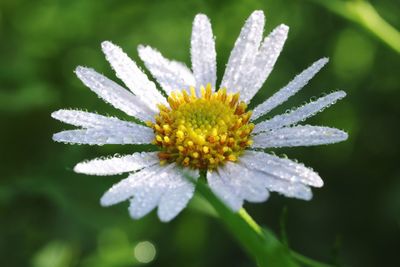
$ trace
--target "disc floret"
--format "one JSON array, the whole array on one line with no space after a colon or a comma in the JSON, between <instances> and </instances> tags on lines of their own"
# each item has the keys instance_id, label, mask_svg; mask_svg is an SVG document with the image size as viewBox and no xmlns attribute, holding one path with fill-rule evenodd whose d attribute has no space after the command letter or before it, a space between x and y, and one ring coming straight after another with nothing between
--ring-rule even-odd
<instances>
[{"instance_id":1,"label":"disc floret","mask_svg":"<svg viewBox=\"0 0 400 267\"><path fill-rule=\"evenodd\" d=\"M237 161L239 156L243 153L244 149L252 144L250 134L254 128L254 124L250 123L251 111L246 111L247 105L243 102L239 100L239 94L227 93L225 88L222 88L216 92L212 93L211 84L201 88L201 96L197 96L194 87L190 88L190 94L185 90L172 92L168 99L169 107L161 104L158 107L160 112L155 118L155 123L149 122L149 126L153 128L155 135L153 143L159 146L161 150L158 155L162 164L169 162L175 162L180 165L198 169L214 169L219 165L223 164L228 161Z\"/></svg>"}]
</instances>

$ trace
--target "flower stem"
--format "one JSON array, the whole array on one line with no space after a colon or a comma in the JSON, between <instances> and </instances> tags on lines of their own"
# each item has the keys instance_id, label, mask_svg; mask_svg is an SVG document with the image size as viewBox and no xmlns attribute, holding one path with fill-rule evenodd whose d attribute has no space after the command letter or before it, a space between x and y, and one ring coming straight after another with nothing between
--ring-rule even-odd
<instances>
[{"instance_id":1,"label":"flower stem","mask_svg":"<svg viewBox=\"0 0 400 267\"><path fill-rule=\"evenodd\" d=\"M315 260L309 258L303 255L293 251L291 251L291 256L299 262L300 262L310 267L331 267L333 266L323 263L321 263ZM241 208L238 213L248 224L254 231L258 233L262 236L263 235L263 231L262 229L257 223L247 212L244 208Z\"/></svg>"},{"instance_id":2,"label":"flower stem","mask_svg":"<svg viewBox=\"0 0 400 267\"><path fill-rule=\"evenodd\" d=\"M275 235L269 230L262 227L250 216L244 208L241 209L236 213L231 210L218 198L217 198L201 178L197 183L197 190L203 198L207 200L215 210L220 219L238 242L252 259L254 259L260 267L279 267L283 266L288 267L299 267L300 262L301 266L318 267L332 267L332 266L310 259L296 252L290 251L290 249L279 241Z\"/></svg>"},{"instance_id":3,"label":"flower stem","mask_svg":"<svg viewBox=\"0 0 400 267\"><path fill-rule=\"evenodd\" d=\"M376 10L368 1L356 0L351 1L331 0L328 1L324 0L310 0L316 3L341 16L358 24L373 34L377 38L394 50L398 53L400 53L400 32L381 17Z\"/></svg>"},{"instance_id":4,"label":"flower stem","mask_svg":"<svg viewBox=\"0 0 400 267\"><path fill-rule=\"evenodd\" d=\"M257 223L247 212L244 208L241 208L238 213L240 216L254 231L255 232L262 236L263 235L263 231L262 229Z\"/></svg>"},{"instance_id":5,"label":"flower stem","mask_svg":"<svg viewBox=\"0 0 400 267\"><path fill-rule=\"evenodd\" d=\"M205 198L212 206L216 211L220 219L238 242L252 259L254 259L260 267L279 267L283 266L288 267L300 267L294 260L287 247L280 243L273 233L264 229L258 225L248 213L242 208L237 214L229 208L220 200L216 197L202 179L197 182L197 190L203 198Z\"/></svg>"}]
</instances>

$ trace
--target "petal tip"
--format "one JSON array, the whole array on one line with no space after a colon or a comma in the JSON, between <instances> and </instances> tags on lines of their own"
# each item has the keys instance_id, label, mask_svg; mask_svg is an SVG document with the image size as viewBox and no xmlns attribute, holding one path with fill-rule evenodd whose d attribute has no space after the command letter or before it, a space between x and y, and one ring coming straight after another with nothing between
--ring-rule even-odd
<instances>
[{"instance_id":1,"label":"petal tip","mask_svg":"<svg viewBox=\"0 0 400 267\"><path fill-rule=\"evenodd\" d=\"M60 110L55 111L50 114L51 117L58 120L60 115L60 114L63 110L62 109Z\"/></svg>"},{"instance_id":2,"label":"petal tip","mask_svg":"<svg viewBox=\"0 0 400 267\"><path fill-rule=\"evenodd\" d=\"M251 13L251 14L248 18L246 22L246 24L249 23L254 23L264 25L265 21L265 16L263 11L261 10L255 10L255 11Z\"/></svg>"},{"instance_id":3,"label":"petal tip","mask_svg":"<svg viewBox=\"0 0 400 267\"><path fill-rule=\"evenodd\" d=\"M85 72L89 71L90 69L90 68L82 66L77 66L74 71L75 73L78 77L84 73Z\"/></svg>"},{"instance_id":4,"label":"petal tip","mask_svg":"<svg viewBox=\"0 0 400 267\"><path fill-rule=\"evenodd\" d=\"M103 49L106 48L111 47L116 45L111 42L112 41L107 40L105 40L101 42L101 46Z\"/></svg>"},{"instance_id":5,"label":"petal tip","mask_svg":"<svg viewBox=\"0 0 400 267\"><path fill-rule=\"evenodd\" d=\"M150 47L147 45L141 44L140 43L137 47L138 52L141 53L145 51L143 50L146 50Z\"/></svg>"},{"instance_id":6,"label":"petal tip","mask_svg":"<svg viewBox=\"0 0 400 267\"><path fill-rule=\"evenodd\" d=\"M313 187L315 187L320 188L324 186L324 180L323 182L322 178L318 177L318 179L316 179L314 185L313 183Z\"/></svg>"},{"instance_id":7,"label":"petal tip","mask_svg":"<svg viewBox=\"0 0 400 267\"><path fill-rule=\"evenodd\" d=\"M340 130L339 129L341 136L341 140L339 141L346 141L347 140L349 136L347 132Z\"/></svg>"},{"instance_id":8,"label":"petal tip","mask_svg":"<svg viewBox=\"0 0 400 267\"><path fill-rule=\"evenodd\" d=\"M100 205L103 207L107 207L113 205L112 201L109 198L107 194L107 191L100 199Z\"/></svg>"},{"instance_id":9,"label":"petal tip","mask_svg":"<svg viewBox=\"0 0 400 267\"><path fill-rule=\"evenodd\" d=\"M254 10L250 16L251 17L264 17L264 13L263 10L255 10L255 12Z\"/></svg>"},{"instance_id":10,"label":"petal tip","mask_svg":"<svg viewBox=\"0 0 400 267\"><path fill-rule=\"evenodd\" d=\"M83 167L84 169L84 165L85 164L79 163L75 165L73 169L74 172L77 173L82 173L84 172Z\"/></svg>"},{"instance_id":11,"label":"petal tip","mask_svg":"<svg viewBox=\"0 0 400 267\"><path fill-rule=\"evenodd\" d=\"M322 67L326 65L329 61L329 58L327 57L323 57L316 62L317 63L321 65L321 67Z\"/></svg>"},{"instance_id":12,"label":"petal tip","mask_svg":"<svg viewBox=\"0 0 400 267\"><path fill-rule=\"evenodd\" d=\"M346 97L347 95L347 93L345 91L341 90L336 92L338 93L338 95L342 98Z\"/></svg>"},{"instance_id":13,"label":"petal tip","mask_svg":"<svg viewBox=\"0 0 400 267\"><path fill-rule=\"evenodd\" d=\"M178 214L175 214L171 216L172 215L162 213L162 211L161 213L159 208L157 211L157 214L161 222L166 223L167 223L174 219Z\"/></svg>"},{"instance_id":14,"label":"petal tip","mask_svg":"<svg viewBox=\"0 0 400 267\"><path fill-rule=\"evenodd\" d=\"M152 211L152 209L149 210L144 212L142 211L138 211L138 210L133 208L131 203L130 206L128 208L129 214L130 216L133 220L137 220L142 218Z\"/></svg>"},{"instance_id":15,"label":"petal tip","mask_svg":"<svg viewBox=\"0 0 400 267\"><path fill-rule=\"evenodd\" d=\"M303 200L308 201L312 200L313 196L312 194L308 195L307 196L303 198Z\"/></svg>"},{"instance_id":16,"label":"petal tip","mask_svg":"<svg viewBox=\"0 0 400 267\"><path fill-rule=\"evenodd\" d=\"M52 135L52 140L56 142L63 142L62 138L60 136L61 132L57 133L56 133Z\"/></svg>"},{"instance_id":17,"label":"petal tip","mask_svg":"<svg viewBox=\"0 0 400 267\"><path fill-rule=\"evenodd\" d=\"M208 18L205 14L201 13L199 13L195 15L194 21L197 22L203 20L208 20Z\"/></svg>"},{"instance_id":18,"label":"petal tip","mask_svg":"<svg viewBox=\"0 0 400 267\"><path fill-rule=\"evenodd\" d=\"M287 32L288 32L290 28L289 27L288 25L284 24L280 24L278 27L279 29L284 31Z\"/></svg>"}]
</instances>

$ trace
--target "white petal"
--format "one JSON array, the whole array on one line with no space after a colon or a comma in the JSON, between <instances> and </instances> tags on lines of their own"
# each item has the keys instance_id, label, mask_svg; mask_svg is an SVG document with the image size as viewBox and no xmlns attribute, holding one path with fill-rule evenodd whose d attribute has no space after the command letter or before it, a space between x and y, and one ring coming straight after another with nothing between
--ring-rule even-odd
<instances>
[{"instance_id":1,"label":"white petal","mask_svg":"<svg viewBox=\"0 0 400 267\"><path fill-rule=\"evenodd\" d=\"M109 158L96 158L91 160L78 163L74 168L74 171L78 173L82 173L90 175L113 175L120 174L126 172L131 172L139 170L153 165L159 162L159 160L157 156L157 152L143 152L139 153L135 153L131 155L118 156L114 156Z\"/></svg>"},{"instance_id":2,"label":"white petal","mask_svg":"<svg viewBox=\"0 0 400 267\"><path fill-rule=\"evenodd\" d=\"M116 184L105 193L101 199L101 205L106 206L115 204L125 200L130 199L129 212L132 218L137 219L142 217L159 205L158 214L162 221L168 221L175 217L187 204L190 199L193 195L194 189L194 185L183 176L183 172L177 169L175 164L171 164L166 166L162 166L156 164L132 174L127 178ZM197 179L198 175L198 171L189 171L191 177Z\"/></svg>"},{"instance_id":3,"label":"white petal","mask_svg":"<svg viewBox=\"0 0 400 267\"><path fill-rule=\"evenodd\" d=\"M296 93L302 88L320 71L322 67L326 65L328 61L328 58L322 58L314 63L304 71L297 75L294 79L265 101L256 107L253 111L252 116L252 120L255 120L261 116L267 113L284 102L290 97Z\"/></svg>"},{"instance_id":4,"label":"white petal","mask_svg":"<svg viewBox=\"0 0 400 267\"><path fill-rule=\"evenodd\" d=\"M153 192L158 185L159 181L166 180L171 173L172 165L165 166L161 166L157 164L150 167L145 168L139 171L129 175L128 177L122 180L114 185L102 196L101 201L101 205L106 206L113 205L128 199L135 195L139 195L139 198L144 194L148 192ZM163 184L162 182L159 184Z\"/></svg>"},{"instance_id":5,"label":"white petal","mask_svg":"<svg viewBox=\"0 0 400 267\"><path fill-rule=\"evenodd\" d=\"M150 212L155 208L156 208L164 191L164 188L159 186L149 187L144 186L139 190L135 190L134 197L130 199L129 212L130 216L134 219L139 219L141 218Z\"/></svg>"},{"instance_id":6,"label":"white petal","mask_svg":"<svg viewBox=\"0 0 400 267\"><path fill-rule=\"evenodd\" d=\"M298 182L294 182L283 180L278 177L253 169L247 168L245 164L240 162L232 164L233 168L232 168L228 177L231 185L236 183L237 194L240 195L247 200L253 202L263 202L268 198L269 194L268 190L272 192L277 192L287 197L292 197L307 200L312 199L312 193L309 187ZM238 183L234 180L239 180L242 182ZM240 173L240 175L236 174Z\"/></svg>"},{"instance_id":7,"label":"white petal","mask_svg":"<svg viewBox=\"0 0 400 267\"><path fill-rule=\"evenodd\" d=\"M225 166L219 169L220 174L225 183L230 185L234 190L236 195L240 196L241 198L251 202L262 202L266 201L269 196L268 192L263 184L261 176L265 176L260 172L253 172L246 168L236 163L227 162Z\"/></svg>"},{"instance_id":8,"label":"white petal","mask_svg":"<svg viewBox=\"0 0 400 267\"><path fill-rule=\"evenodd\" d=\"M316 172L300 163L297 163L288 159L281 158L262 152L250 151L246 151L246 153L240 158L240 162L244 164L248 168L252 170L259 171L271 176L293 183L301 183L312 186L317 187L323 187L323 181Z\"/></svg>"},{"instance_id":9,"label":"white petal","mask_svg":"<svg viewBox=\"0 0 400 267\"><path fill-rule=\"evenodd\" d=\"M285 147L305 146L309 146L325 144L329 144L339 142L346 140L348 137L347 133L337 129L328 127L314 126L307 125L303 126L286 127L266 132L261 133L253 137L254 144L251 146L256 148Z\"/></svg>"},{"instance_id":10,"label":"white petal","mask_svg":"<svg viewBox=\"0 0 400 267\"><path fill-rule=\"evenodd\" d=\"M281 179L275 176L253 169L248 169L245 164L240 162L235 164L240 172L240 176L245 176L249 177L249 181L253 181L256 180L259 185L259 188L262 189L268 193L268 192L265 188L272 192L277 192L287 197L292 197L301 199L308 200L312 198L312 193L309 187L298 182L293 182ZM238 172L236 172L236 177L237 175Z\"/></svg>"},{"instance_id":11,"label":"white petal","mask_svg":"<svg viewBox=\"0 0 400 267\"><path fill-rule=\"evenodd\" d=\"M215 43L210 21L207 16L202 14L197 14L193 22L193 25L191 39L191 57L193 73L196 81L196 87L198 95L200 95L200 86L206 86L209 82L214 90L215 89L216 81L216 58Z\"/></svg>"},{"instance_id":12,"label":"white petal","mask_svg":"<svg viewBox=\"0 0 400 267\"><path fill-rule=\"evenodd\" d=\"M187 205L190 200L193 196L194 192L194 184L187 179L180 170L176 170L176 176L169 176L168 189L164 193L159 202L158 209L158 215L161 221L166 222L170 221L180 213ZM197 181L198 175L198 170L194 171L189 171L189 175Z\"/></svg>"},{"instance_id":13,"label":"white petal","mask_svg":"<svg viewBox=\"0 0 400 267\"><path fill-rule=\"evenodd\" d=\"M166 100L156 88L154 82L150 81L146 75L146 74L141 71L133 60L118 46L108 41L104 41L102 44L102 49L107 59L115 71L118 78L122 80L125 84L140 100L148 105L153 111L157 112L158 110L156 104L161 103L166 104Z\"/></svg>"},{"instance_id":14,"label":"white petal","mask_svg":"<svg viewBox=\"0 0 400 267\"><path fill-rule=\"evenodd\" d=\"M116 83L110 80L104 76L98 73L92 69L84 67L77 67L75 72L79 79L88 87L93 91L101 98L115 107L123 111L129 115L145 121L148 120L153 120L153 115L156 113L153 111L137 97L125 89L120 86Z\"/></svg>"},{"instance_id":15,"label":"white petal","mask_svg":"<svg viewBox=\"0 0 400 267\"><path fill-rule=\"evenodd\" d=\"M119 126L106 128L95 129L85 129L69 130L60 132L53 135L53 140L59 142L78 144L100 145L109 144L149 144L154 138L154 133L150 128L139 125L132 124L132 127L123 127Z\"/></svg>"},{"instance_id":16,"label":"white petal","mask_svg":"<svg viewBox=\"0 0 400 267\"><path fill-rule=\"evenodd\" d=\"M121 126L122 127L130 127L132 123L121 120L115 117L109 117L97 114L84 111L76 110L69 110L64 109L53 112L51 115L54 118L65 123L79 127L88 128L108 128Z\"/></svg>"},{"instance_id":17,"label":"white petal","mask_svg":"<svg viewBox=\"0 0 400 267\"><path fill-rule=\"evenodd\" d=\"M194 77L190 70L182 63L175 61L171 61L163 57L160 52L148 46L139 46L138 50L140 58L144 61L145 65L149 70L153 76L169 96L173 90L189 89L190 86L195 86L196 82Z\"/></svg>"},{"instance_id":18,"label":"white petal","mask_svg":"<svg viewBox=\"0 0 400 267\"><path fill-rule=\"evenodd\" d=\"M245 89L241 93L241 97L245 102L249 102L254 96L264 83L273 69L274 66L283 48L283 46L287 38L289 27L285 25L280 25L273 30L264 40L258 52L251 70L245 78L246 85Z\"/></svg>"},{"instance_id":19,"label":"white petal","mask_svg":"<svg viewBox=\"0 0 400 267\"><path fill-rule=\"evenodd\" d=\"M282 180L273 176L268 175L264 173L264 185L272 192L276 192L290 198L296 198L304 200L308 200L312 199L312 192L310 188L310 187L300 183L289 182L289 181Z\"/></svg>"},{"instance_id":20,"label":"white petal","mask_svg":"<svg viewBox=\"0 0 400 267\"><path fill-rule=\"evenodd\" d=\"M217 196L230 208L234 211L238 211L242 206L243 204L243 200L240 196L235 193L235 189L224 181L218 171L209 171L207 174L207 178L208 184L213 192Z\"/></svg>"},{"instance_id":21,"label":"white petal","mask_svg":"<svg viewBox=\"0 0 400 267\"><path fill-rule=\"evenodd\" d=\"M344 91L338 91L320 98L315 101L311 102L292 111L291 112L278 115L269 120L258 123L255 127L253 133L258 133L280 128L298 123L312 116L330 106L336 103L339 99L341 99L347 95Z\"/></svg>"},{"instance_id":22,"label":"white petal","mask_svg":"<svg viewBox=\"0 0 400 267\"><path fill-rule=\"evenodd\" d=\"M262 38L265 19L263 11L254 11L247 20L241 31L239 36L236 41L233 49L230 55L221 85L231 91L238 92L244 94L247 87L247 80L246 82L247 74L253 64L259 48Z\"/></svg>"},{"instance_id":23,"label":"white petal","mask_svg":"<svg viewBox=\"0 0 400 267\"><path fill-rule=\"evenodd\" d=\"M187 184L174 189L169 189L161 198L159 203L158 212L158 216L162 222L166 222L170 221L180 213L187 205L189 201L193 196L194 192L194 188L193 184Z\"/></svg>"},{"instance_id":24,"label":"white petal","mask_svg":"<svg viewBox=\"0 0 400 267\"><path fill-rule=\"evenodd\" d=\"M130 205L129 210L131 217L135 219L141 218L153 209L158 205L158 215L161 221L167 222L174 218L187 204L190 199L192 198L194 190L194 185L184 177L182 172L175 167L175 163L168 166L164 167L162 175L151 177L147 185L139 191L134 192L134 195ZM190 176L197 179L198 172L190 171Z\"/></svg>"}]
</instances>

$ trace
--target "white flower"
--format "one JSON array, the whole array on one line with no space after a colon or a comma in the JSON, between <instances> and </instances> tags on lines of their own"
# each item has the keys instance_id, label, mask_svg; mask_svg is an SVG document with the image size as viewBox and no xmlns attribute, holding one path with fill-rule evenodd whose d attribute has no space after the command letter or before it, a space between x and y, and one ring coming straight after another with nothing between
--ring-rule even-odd
<instances>
[{"instance_id":1,"label":"white flower","mask_svg":"<svg viewBox=\"0 0 400 267\"><path fill-rule=\"evenodd\" d=\"M93 175L111 175L129 173L128 177L117 183L102 196L101 205L108 206L126 200L130 201L129 211L132 218L140 218L158 206L158 216L163 221L168 221L175 217L187 204L194 194L194 185L184 177L183 170L193 177L199 177L199 170L206 170L207 180L213 192L235 211L242 207L244 200L252 202L264 202L271 192L277 192L285 196L308 200L312 198L310 186L321 187L324 183L317 173L299 163L260 151L269 148L318 145L339 142L347 139L347 133L334 128L297 124L325 109L346 95L343 91L334 92L284 114L262 121L262 116L281 104L307 84L312 77L329 61L325 58L318 60L251 112L246 111L247 105L269 76L287 38L288 27L284 25L277 26L267 37L263 38L264 16L263 11L254 11L243 27L232 51L219 90L214 93L216 82L216 56L214 38L209 19L201 13L194 18L191 40L192 71L182 63L166 59L156 50L148 46L138 46L139 55L148 69L168 96L168 100L157 90L156 86L119 47L107 41L102 43L102 50L117 75L130 90L129 91L90 68L78 67L76 73L79 79L102 99L131 116L145 123L140 124L78 110L60 110L53 113L53 118L80 128L54 134L53 139L58 142L95 145L114 144L156 144L160 152L143 152L130 155L99 158L79 163L74 168L75 172Z\"/></svg>"}]
</instances>

